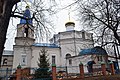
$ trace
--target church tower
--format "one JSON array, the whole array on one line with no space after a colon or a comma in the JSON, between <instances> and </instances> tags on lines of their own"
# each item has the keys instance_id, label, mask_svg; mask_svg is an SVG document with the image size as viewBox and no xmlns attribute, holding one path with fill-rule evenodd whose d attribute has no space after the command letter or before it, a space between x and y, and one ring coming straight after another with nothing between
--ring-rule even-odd
<instances>
[{"instance_id":1,"label":"church tower","mask_svg":"<svg viewBox=\"0 0 120 80\"><path fill-rule=\"evenodd\" d=\"M22 18L21 17L20 22L17 26L17 34L15 38L15 45L13 47L14 53L13 68L17 68L17 65L22 65L20 66L24 68L25 67L30 67L31 65L30 61L31 61L32 50L31 47L35 40L34 37L34 29L32 25L31 14L29 8L29 6L26 6L26 9L23 14L24 19Z\"/></svg>"},{"instance_id":2,"label":"church tower","mask_svg":"<svg viewBox=\"0 0 120 80\"><path fill-rule=\"evenodd\" d=\"M20 24L17 25L17 34L15 39L15 43L16 45L30 45L33 44L34 41L34 29L32 25L31 14L30 14L30 11L28 6L26 6L26 10L24 11L23 16L24 18L26 18L26 19L22 19L22 18L20 19ZM27 20L26 19L27 19ZM26 42L27 41L27 42ZM22 43L23 42L23 43Z\"/></svg>"}]
</instances>

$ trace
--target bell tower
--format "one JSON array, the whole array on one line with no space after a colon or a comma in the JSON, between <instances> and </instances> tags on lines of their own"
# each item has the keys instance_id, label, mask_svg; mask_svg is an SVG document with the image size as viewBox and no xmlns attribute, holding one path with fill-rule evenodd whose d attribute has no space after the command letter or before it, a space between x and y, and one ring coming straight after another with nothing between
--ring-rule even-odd
<instances>
[{"instance_id":1,"label":"bell tower","mask_svg":"<svg viewBox=\"0 0 120 80\"><path fill-rule=\"evenodd\" d=\"M29 6L26 6L26 10L24 11L23 16L25 19L20 18L22 19L20 19L20 24L17 25L17 34L15 40L15 44L17 45L32 45L34 42L34 29L32 25L31 14L29 8ZM27 44L26 43L27 40Z\"/></svg>"},{"instance_id":2,"label":"bell tower","mask_svg":"<svg viewBox=\"0 0 120 80\"><path fill-rule=\"evenodd\" d=\"M22 68L29 67L31 67L32 50L32 47L31 47L35 40L34 37L34 27L32 25L32 21L30 12L29 7L30 6L26 6L26 9L23 14L23 18L20 19L20 22L17 26L17 34L15 38L15 45L13 47L14 53L13 68L17 68L17 65L21 65Z\"/></svg>"}]
</instances>

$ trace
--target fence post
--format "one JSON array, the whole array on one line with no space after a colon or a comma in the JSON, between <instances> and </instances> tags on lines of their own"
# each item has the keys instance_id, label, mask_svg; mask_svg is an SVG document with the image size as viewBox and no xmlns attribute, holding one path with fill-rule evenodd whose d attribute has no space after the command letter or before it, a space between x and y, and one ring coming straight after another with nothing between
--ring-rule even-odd
<instances>
[{"instance_id":1,"label":"fence post","mask_svg":"<svg viewBox=\"0 0 120 80\"><path fill-rule=\"evenodd\" d=\"M21 67L20 65L17 66L16 75L16 80L21 80L22 77L21 72L22 72Z\"/></svg>"},{"instance_id":2,"label":"fence post","mask_svg":"<svg viewBox=\"0 0 120 80\"><path fill-rule=\"evenodd\" d=\"M57 80L56 75L56 65L54 64L52 64L52 80Z\"/></svg>"},{"instance_id":3,"label":"fence post","mask_svg":"<svg viewBox=\"0 0 120 80\"><path fill-rule=\"evenodd\" d=\"M67 65L66 67L66 75L68 79L68 74Z\"/></svg>"},{"instance_id":4,"label":"fence post","mask_svg":"<svg viewBox=\"0 0 120 80\"><path fill-rule=\"evenodd\" d=\"M8 80L8 68L6 68L6 80Z\"/></svg>"},{"instance_id":5,"label":"fence post","mask_svg":"<svg viewBox=\"0 0 120 80\"><path fill-rule=\"evenodd\" d=\"M110 66L111 74L114 75L115 74L115 70L114 67L113 62L110 62Z\"/></svg>"},{"instance_id":6,"label":"fence post","mask_svg":"<svg viewBox=\"0 0 120 80\"><path fill-rule=\"evenodd\" d=\"M101 64L102 73L105 77L106 73L106 67L104 62L102 63Z\"/></svg>"},{"instance_id":7,"label":"fence post","mask_svg":"<svg viewBox=\"0 0 120 80\"><path fill-rule=\"evenodd\" d=\"M80 78L84 78L84 67L82 63L79 64L80 74Z\"/></svg>"}]
</instances>

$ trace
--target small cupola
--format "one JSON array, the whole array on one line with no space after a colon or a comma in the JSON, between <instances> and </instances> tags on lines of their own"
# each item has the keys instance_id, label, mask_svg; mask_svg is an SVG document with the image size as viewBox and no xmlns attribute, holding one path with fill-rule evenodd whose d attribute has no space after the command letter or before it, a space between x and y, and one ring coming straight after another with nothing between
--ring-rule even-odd
<instances>
[{"instance_id":1,"label":"small cupola","mask_svg":"<svg viewBox=\"0 0 120 80\"><path fill-rule=\"evenodd\" d=\"M24 17L20 19L20 24L17 25L17 36L15 37L28 37L33 39L34 37L34 27L32 26L32 22L30 10L29 6L26 6L26 8L24 12L22 17Z\"/></svg>"},{"instance_id":2,"label":"small cupola","mask_svg":"<svg viewBox=\"0 0 120 80\"><path fill-rule=\"evenodd\" d=\"M70 31L74 30L75 24L75 23L70 21L66 23L65 22L66 31Z\"/></svg>"},{"instance_id":3,"label":"small cupola","mask_svg":"<svg viewBox=\"0 0 120 80\"><path fill-rule=\"evenodd\" d=\"M25 19L22 18L20 20L20 24L32 24L32 20L30 18L31 18L31 14L29 8L29 6L26 6L26 10L24 11L23 16ZM28 20L25 20L27 19L28 17Z\"/></svg>"}]
</instances>

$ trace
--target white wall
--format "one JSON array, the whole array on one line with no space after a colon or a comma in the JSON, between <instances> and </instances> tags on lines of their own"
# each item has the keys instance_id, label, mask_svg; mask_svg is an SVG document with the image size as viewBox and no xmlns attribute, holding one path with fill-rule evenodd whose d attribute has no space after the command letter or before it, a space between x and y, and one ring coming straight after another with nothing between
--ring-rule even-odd
<instances>
[{"instance_id":1,"label":"white wall","mask_svg":"<svg viewBox=\"0 0 120 80\"><path fill-rule=\"evenodd\" d=\"M91 55L84 55L82 56L76 56L68 59L67 60L68 73L79 73L80 69L79 71L79 65L81 62L84 66L84 72L88 72L87 65L88 61L89 61L93 60L91 59ZM72 60L72 64L70 66L69 61L71 59Z\"/></svg>"},{"instance_id":2,"label":"white wall","mask_svg":"<svg viewBox=\"0 0 120 80\"><path fill-rule=\"evenodd\" d=\"M14 50L13 48L14 52L13 64L13 68L18 68L16 67L20 64L22 68L29 67L31 67L31 61L30 63L31 59L31 47L19 46L14 46ZM22 65L22 55L23 55L26 54L26 60L27 58L26 62L26 65Z\"/></svg>"},{"instance_id":3,"label":"white wall","mask_svg":"<svg viewBox=\"0 0 120 80\"><path fill-rule=\"evenodd\" d=\"M63 62L62 65L65 66L66 59L64 58L66 58L66 54L68 54L68 53L72 55L70 56L77 56L82 49L91 48L93 47L93 44L92 33L86 33L85 31L85 39L82 38L82 32L80 31L69 31L67 32L63 32L59 33L59 41L58 39L59 43L60 47L61 47L62 61Z\"/></svg>"}]
</instances>

